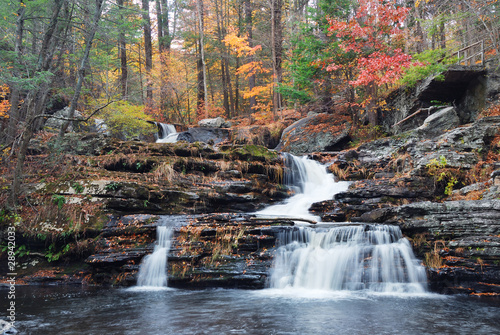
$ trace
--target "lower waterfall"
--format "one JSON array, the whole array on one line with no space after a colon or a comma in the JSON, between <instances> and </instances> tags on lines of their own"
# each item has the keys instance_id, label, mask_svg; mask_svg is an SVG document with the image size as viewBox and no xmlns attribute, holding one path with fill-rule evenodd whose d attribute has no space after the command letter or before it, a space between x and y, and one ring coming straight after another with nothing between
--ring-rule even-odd
<instances>
[{"instance_id":1,"label":"lower waterfall","mask_svg":"<svg viewBox=\"0 0 500 335\"><path fill-rule=\"evenodd\" d=\"M401 231L398 226L378 225L357 225L355 226L342 226L330 228L315 228L301 227L291 230L282 232L279 238L282 244L277 250L270 279L270 288L299 288L336 291L343 290L366 290L376 292L415 293L426 293L426 276L425 269L414 256L409 241L401 235Z\"/></svg>"},{"instance_id":2,"label":"lower waterfall","mask_svg":"<svg viewBox=\"0 0 500 335\"><path fill-rule=\"evenodd\" d=\"M137 286L160 287L167 286L167 259L170 248L172 235L172 228L164 226L157 226L157 238L153 253L144 257L141 263L137 282Z\"/></svg>"}]
</instances>

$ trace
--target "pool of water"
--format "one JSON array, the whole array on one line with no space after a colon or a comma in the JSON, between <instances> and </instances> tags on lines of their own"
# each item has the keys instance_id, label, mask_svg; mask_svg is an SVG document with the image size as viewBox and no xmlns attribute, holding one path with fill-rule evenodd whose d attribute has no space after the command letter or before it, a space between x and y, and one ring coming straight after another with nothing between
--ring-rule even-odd
<instances>
[{"instance_id":1,"label":"pool of water","mask_svg":"<svg viewBox=\"0 0 500 335\"><path fill-rule=\"evenodd\" d=\"M194 291L177 289L116 289L61 287L16 287L16 327L19 334L261 334L413 334L500 334L500 300L496 299L427 294L407 295L395 294L391 295L362 292L268 289L259 291L212 289ZM2 316L7 308L7 301L1 300Z\"/></svg>"}]
</instances>

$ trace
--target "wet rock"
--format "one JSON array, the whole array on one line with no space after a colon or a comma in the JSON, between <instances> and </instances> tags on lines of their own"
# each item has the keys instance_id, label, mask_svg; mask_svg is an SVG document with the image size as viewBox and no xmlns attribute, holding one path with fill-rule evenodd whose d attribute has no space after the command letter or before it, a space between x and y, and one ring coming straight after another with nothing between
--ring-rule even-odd
<instances>
[{"instance_id":1,"label":"wet rock","mask_svg":"<svg viewBox=\"0 0 500 335\"><path fill-rule=\"evenodd\" d=\"M341 218L349 220L368 222L381 222L378 216L382 214L377 212L371 214L371 212L381 208L398 206L405 203L422 201L433 198L434 194L434 187L432 181L427 178L420 177L410 178L405 178L370 180L365 180L354 182L347 191L336 194L334 200L323 202L323 205L317 204L313 204L311 210L314 212L321 212L321 207L325 208L327 203L333 210L326 211L335 222Z\"/></svg>"}]
</instances>

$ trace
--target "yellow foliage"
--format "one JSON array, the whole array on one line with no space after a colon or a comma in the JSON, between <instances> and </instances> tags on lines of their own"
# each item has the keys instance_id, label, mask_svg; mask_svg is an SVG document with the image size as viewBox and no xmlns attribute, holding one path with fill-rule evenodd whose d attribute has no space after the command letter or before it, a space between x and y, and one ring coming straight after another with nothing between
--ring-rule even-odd
<instances>
[{"instance_id":1,"label":"yellow foliage","mask_svg":"<svg viewBox=\"0 0 500 335\"><path fill-rule=\"evenodd\" d=\"M8 112L9 112L11 105L9 101L8 99L7 101L7 96L9 93L9 87L5 84L4 84L0 86L0 100L1 98L0 105L0 118L9 118Z\"/></svg>"},{"instance_id":2,"label":"yellow foliage","mask_svg":"<svg viewBox=\"0 0 500 335\"><path fill-rule=\"evenodd\" d=\"M128 138L132 138L140 135L151 134L157 131L157 127L145 121L152 121L152 118L144 112L145 107L141 105L133 105L126 101L117 101L105 108L104 112L97 118L103 118L108 128L113 132L118 132Z\"/></svg>"},{"instance_id":3,"label":"yellow foliage","mask_svg":"<svg viewBox=\"0 0 500 335\"><path fill-rule=\"evenodd\" d=\"M228 47L232 48L235 53L240 57L245 57L255 55L257 51L262 49L261 44L254 47L249 47L248 39L245 35L244 37L237 36L237 34L233 32L230 33L228 33L223 41Z\"/></svg>"}]
</instances>

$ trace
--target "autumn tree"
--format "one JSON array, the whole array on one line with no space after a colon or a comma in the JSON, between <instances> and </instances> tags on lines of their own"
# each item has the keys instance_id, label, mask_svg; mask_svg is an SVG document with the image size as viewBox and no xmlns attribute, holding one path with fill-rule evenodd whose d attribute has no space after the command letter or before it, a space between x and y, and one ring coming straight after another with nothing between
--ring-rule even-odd
<instances>
[{"instance_id":1,"label":"autumn tree","mask_svg":"<svg viewBox=\"0 0 500 335\"><path fill-rule=\"evenodd\" d=\"M403 26L408 12L408 8L399 6L396 0L359 0L359 6L353 16L346 22L334 18L330 20L329 32L338 38L341 43L339 44L343 51L352 53L355 58L353 63L340 63L335 61L328 65L327 69L331 71L346 70L346 68L354 67L354 77L348 82L352 87L360 89L359 93L362 97L361 105L367 113L368 122L372 125L378 125L377 105L381 89L396 83L403 73L404 69L411 65L411 56L403 52L404 40Z\"/></svg>"}]
</instances>

